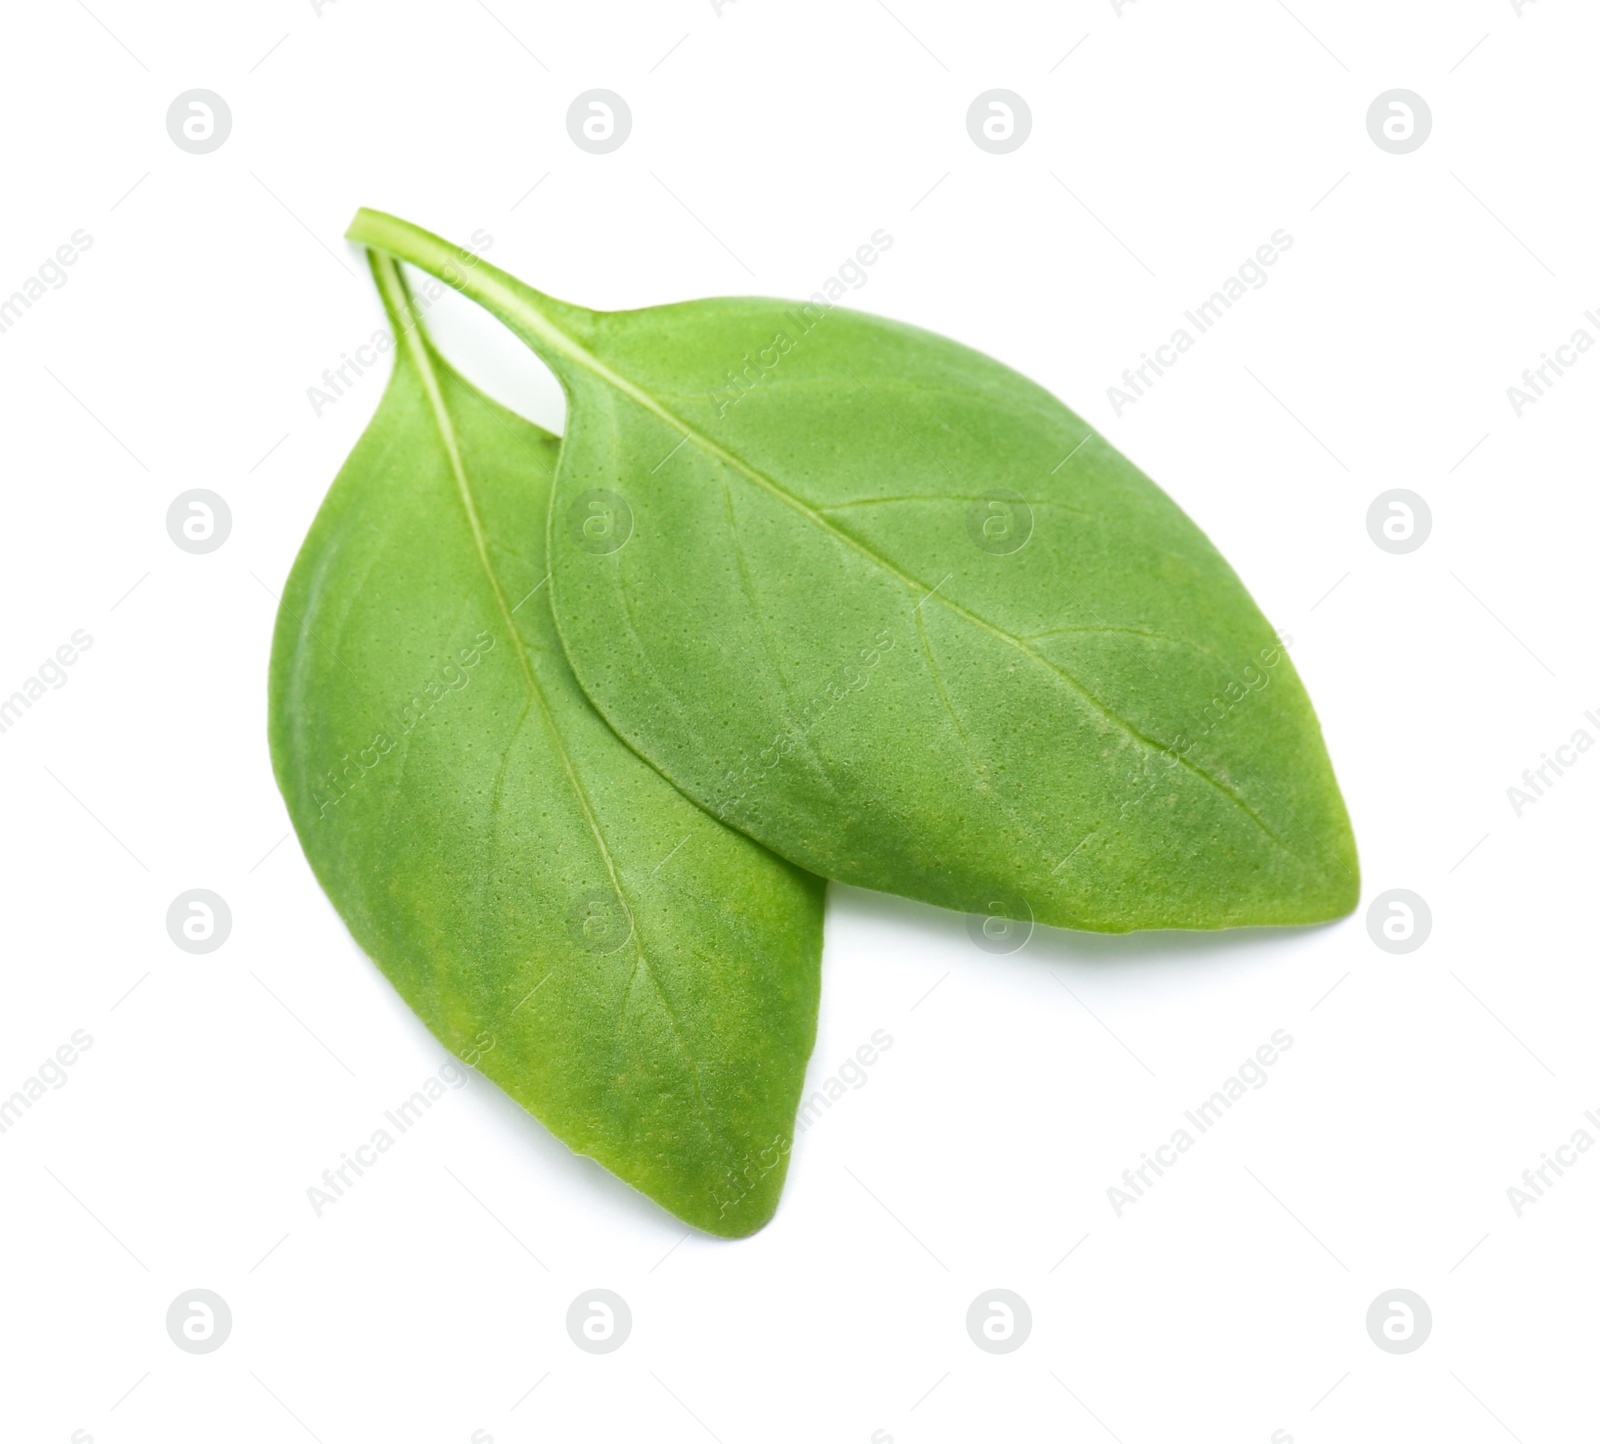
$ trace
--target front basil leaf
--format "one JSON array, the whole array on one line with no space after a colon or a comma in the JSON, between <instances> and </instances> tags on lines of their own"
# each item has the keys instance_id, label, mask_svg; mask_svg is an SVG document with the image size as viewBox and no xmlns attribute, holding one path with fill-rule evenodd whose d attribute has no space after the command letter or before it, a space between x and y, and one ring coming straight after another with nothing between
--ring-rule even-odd
<instances>
[{"instance_id":1,"label":"front basil leaf","mask_svg":"<svg viewBox=\"0 0 1600 1444\"><path fill-rule=\"evenodd\" d=\"M606 315L559 303L484 264L461 272L447 244L402 221L363 210L349 234L440 273L513 327L555 371L569 396L569 420L551 508L552 594L561 637L584 689L620 735L703 806L799 864L830 877L967 911L1105 931L1317 922L1349 912L1359 895L1355 843L1312 706L1283 647L1224 558L1161 490L1051 395L999 363L930 332L840 309L756 299L716 299ZM632 529L619 547L587 543L583 525Z\"/></svg>"},{"instance_id":2,"label":"front basil leaf","mask_svg":"<svg viewBox=\"0 0 1600 1444\"><path fill-rule=\"evenodd\" d=\"M559 441L482 396L442 361L417 325L395 263L374 254L373 265L397 341L394 372L377 413L331 488L287 582L277 623L271 667L270 732L275 772L311 867L356 939L441 1042L497 1083L560 1137L693 1225L735 1237L761 1228L776 1208L817 1015L824 885L698 809L618 739L590 706L566 664L550 612L543 524Z\"/></svg>"}]
</instances>

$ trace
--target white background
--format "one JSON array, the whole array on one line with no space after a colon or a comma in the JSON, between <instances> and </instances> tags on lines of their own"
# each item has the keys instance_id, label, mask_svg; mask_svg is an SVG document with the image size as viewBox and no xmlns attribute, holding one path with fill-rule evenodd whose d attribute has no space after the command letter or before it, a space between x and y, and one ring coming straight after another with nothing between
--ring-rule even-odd
<instances>
[{"instance_id":1,"label":"white background","mask_svg":"<svg viewBox=\"0 0 1600 1444\"><path fill-rule=\"evenodd\" d=\"M1592 85L1600 18L1576 0L1242 0L959 4L915 0L659 0L656 4L176 3L95 0L8 9L0 109L8 136L0 296L83 227L94 245L0 340L7 512L0 563L0 695L82 627L94 646L0 741L7 906L0 1095L82 1028L94 1045L0 1141L0 1434L18 1441L770 1441L1569 1440L1592 1435L1600 1152L1587 1154L1518 1218L1505 1192L1600 1107L1594 1051L1593 814L1600 755L1592 752L1518 818L1505 790L1600 708L1594 637L1594 354L1517 417L1505 390L1599 306ZM265 673L276 596L325 488L377 403L380 373L316 417L306 390L380 324L378 300L342 230L360 203L396 211L459 241L486 228L493 260L555 295L609 309L722 293L808 294L878 227L895 238L853 304L949 333L1041 380L1143 466L1204 526L1293 644L1352 812L1365 870L1362 911L1334 926L1231 937L1045 935L1009 958L980 952L959 915L839 888L831 895L815 1085L880 1028L894 1045L798 1144L776 1222L744 1243L691 1236L474 1078L318 1219L305 1192L445 1059L348 938L289 834L265 749ZM1279 227L1295 240L1269 277L1120 418L1106 390ZM1278 1028L1295 1039L1269 1077L1119 1219L1106 1192ZM555 427L561 398L532 357L452 297L441 339L493 392ZM630 1302L634 1333L613 1355L582 1354L565 1334L568 1302L597 1285ZM566 107L592 86L622 93L634 113L629 142L597 158L568 139ZM220 551L192 557L167 538L167 505L192 486L226 497L234 529ZM192 957L167 938L168 903L195 886L226 897L234 928L220 951ZM967 105L995 86L1026 97L1034 129L1020 150L992 157L967 138ZM1394 557L1368 539L1367 506L1392 486L1425 496L1434 530L1420 551ZM195 86L226 97L234 129L220 150L195 157L167 138L168 104ZM167 1305L193 1286L219 1292L234 1314L225 1346L194 1357L167 1337ZM982 1353L965 1332L967 1305L994 1286L1028 1300L1033 1333L1013 1354ZM1370 899L1401 886L1428 900L1434 927L1419 951L1392 957L1368 937ZM1367 1337L1368 1304L1395 1286L1422 1294L1434 1318L1423 1348L1395 1357ZM1368 138L1367 106L1394 86L1427 98L1433 134L1403 157Z\"/></svg>"}]
</instances>

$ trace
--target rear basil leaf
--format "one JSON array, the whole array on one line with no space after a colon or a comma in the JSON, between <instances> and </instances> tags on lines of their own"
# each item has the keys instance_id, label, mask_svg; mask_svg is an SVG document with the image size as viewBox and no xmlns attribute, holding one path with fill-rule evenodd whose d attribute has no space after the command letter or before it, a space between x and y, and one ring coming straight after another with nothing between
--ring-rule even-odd
<instances>
[{"instance_id":1,"label":"rear basil leaf","mask_svg":"<svg viewBox=\"0 0 1600 1444\"><path fill-rule=\"evenodd\" d=\"M375 254L372 263L396 339L395 370L377 413L328 493L284 590L271 661L270 733L274 768L309 863L356 939L441 1042L489 1076L575 1150L590 1156L691 1224L726 1237L752 1233L771 1217L779 1196L818 1005L823 884L705 814L623 744L589 705L567 665L550 614L544 523L559 441L482 396L440 359L417 324L395 262Z\"/></svg>"},{"instance_id":2,"label":"rear basil leaf","mask_svg":"<svg viewBox=\"0 0 1600 1444\"><path fill-rule=\"evenodd\" d=\"M701 805L800 865L823 875L964 910L1104 931L1317 922L1349 912L1359 895L1355 844L1312 706L1283 647L1226 561L1161 490L1051 395L994 360L926 331L844 310L758 299L716 299L606 315L559 303L484 264L462 273L446 243L400 220L363 210L349 234L433 270L499 315L553 368L568 394L569 418L551 509L552 605L580 683L617 732ZM584 527L624 537L596 546Z\"/></svg>"}]
</instances>

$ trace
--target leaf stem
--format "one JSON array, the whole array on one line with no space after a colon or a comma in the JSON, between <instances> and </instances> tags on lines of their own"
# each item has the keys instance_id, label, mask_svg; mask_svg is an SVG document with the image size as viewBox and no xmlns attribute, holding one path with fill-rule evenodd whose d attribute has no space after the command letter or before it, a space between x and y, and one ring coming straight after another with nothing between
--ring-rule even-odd
<instances>
[{"instance_id":1,"label":"leaf stem","mask_svg":"<svg viewBox=\"0 0 1600 1444\"><path fill-rule=\"evenodd\" d=\"M347 238L419 267L483 306L516 333L549 364L558 368L560 358L581 362L587 354L580 340L590 331L595 313L545 295L472 253L410 222L380 211L361 208L346 232Z\"/></svg>"},{"instance_id":2,"label":"leaf stem","mask_svg":"<svg viewBox=\"0 0 1600 1444\"><path fill-rule=\"evenodd\" d=\"M404 346L407 333L419 324L412 307L411 293L393 256L378 250L368 249L367 254L369 264L397 346Z\"/></svg>"}]
</instances>

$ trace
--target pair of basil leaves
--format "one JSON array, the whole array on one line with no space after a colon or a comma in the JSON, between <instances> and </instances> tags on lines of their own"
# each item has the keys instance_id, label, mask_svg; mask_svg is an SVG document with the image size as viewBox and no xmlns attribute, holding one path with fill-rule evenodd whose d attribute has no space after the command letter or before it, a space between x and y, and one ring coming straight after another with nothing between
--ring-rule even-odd
<instances>
[{"instance_id":1,"label":"pair of basil leaves","mask_svg":"<svg viewBox=\"0 0 1600 1444\"><path fill-rule=\"evenodd\" d=\"M352 933L432 1031L568 1142L696 1227L727 1237L755 1232L776 1210L817 1018L825 877L969 912L1100 931L1321 922L1350 911L1359 893L1354 839L1310 703L1283 648L1226 562L1167 496L1057 401L1001 364L927 332L852 312L757 299L717 299L607 315L560 303L405 221L362 210L348 234L366 246L395 339L394 371L378 411L327 495L286 586L272 651L270 724L273 765L308 860ZM443 362L422 328L396 258L454 285L509 325L554 370L568 397L567 434L560 441L489 400Z\"/></svg>"}]
</instances>

